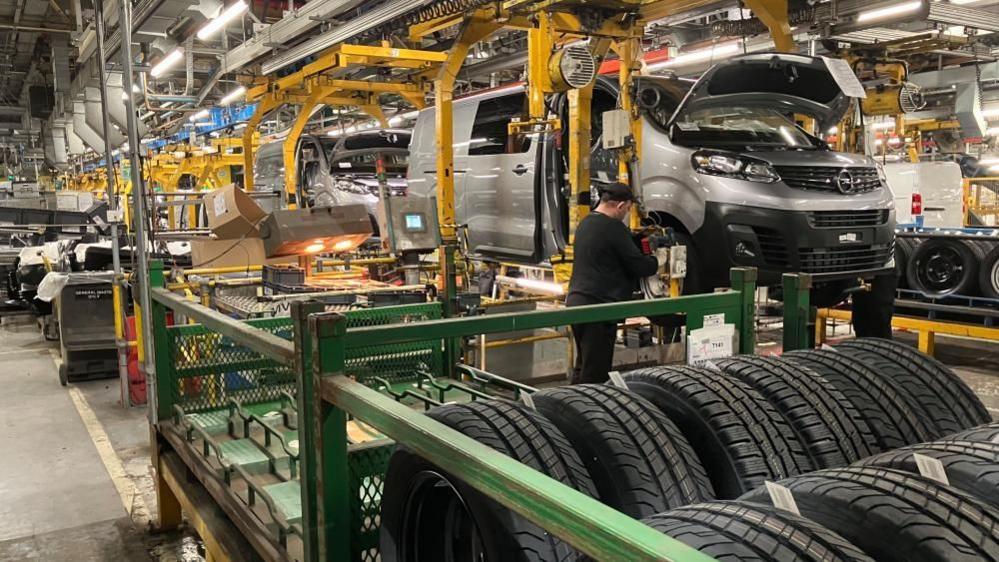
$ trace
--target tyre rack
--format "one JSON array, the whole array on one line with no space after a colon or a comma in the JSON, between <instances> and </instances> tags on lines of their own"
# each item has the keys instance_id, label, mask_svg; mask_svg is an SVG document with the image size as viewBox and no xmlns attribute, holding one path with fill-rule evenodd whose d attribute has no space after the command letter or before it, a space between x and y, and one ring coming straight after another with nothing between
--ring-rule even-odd
<instances>
[{"instance_id":1,"label":"tyre rack","mask_svg":"<svg viewBox=\"0 0 999 562\"><path fill-rule=\"evenodd\" d=\"M153 262L150 269L156 376L154 419L154 461L160 505L177 505L158 460L178 456L260 556L268 560L377 560L381 479L395 443L403 444L495 500L597 559L708 561L707 556L423 415L420 410L448 400L472 400L501 394L516 399L534 389L457 362L459 340L476 335L672 313L685 313L688 330L702 327L705 315L720 314L736 325L741 353L754 351L755 270L733 269L731 290L711 294L531 312L443 319L439 303L339 313L324 312L322 303L296 302L290 318L237 321L165 290L161 264ZM200 324L166 325L167 310ZM160 512L162 526L180 515L168 509Z\"/></svg>"}]
</instances>

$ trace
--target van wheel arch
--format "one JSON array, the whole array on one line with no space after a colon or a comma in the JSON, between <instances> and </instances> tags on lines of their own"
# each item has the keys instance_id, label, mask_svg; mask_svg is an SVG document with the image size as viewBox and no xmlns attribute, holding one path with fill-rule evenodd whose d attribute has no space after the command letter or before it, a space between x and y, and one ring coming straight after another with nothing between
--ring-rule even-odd
<instances>
[{"instance_id":1,"label":"van wheel arch","mask_svg":"<svg viewBox=\"0 0 999 562\"><path fill-rule=\"evenodd\" d=\"M680 219L666 212L660 211L650 211L648 214L648 220L660 226L671 228L678 232L680 232L688 235L692 235L691 231L684 224Z\"/></svg>"}]
</instances>

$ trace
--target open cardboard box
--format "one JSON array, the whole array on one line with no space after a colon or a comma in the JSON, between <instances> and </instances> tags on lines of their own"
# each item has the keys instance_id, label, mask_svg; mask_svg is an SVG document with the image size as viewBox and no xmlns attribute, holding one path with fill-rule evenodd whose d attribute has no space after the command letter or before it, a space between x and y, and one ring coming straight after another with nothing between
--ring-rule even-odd
<instances>
[{"instance_id":1,"label":"open cardboard box","mask_svg":"<svg viewBox=\"0 0 999 562\"><path fill-rule=\"evenodd\" d=\"M292 263L298 261L295 256L280 258L266 259L263 242L259 235L259 226L267 214L252 198L233 183L206 194L204 200L209 227L215 238L198 238L190 240L192 266L196 268L242 267L267 264Z\"/></svg>"}]
</instances>

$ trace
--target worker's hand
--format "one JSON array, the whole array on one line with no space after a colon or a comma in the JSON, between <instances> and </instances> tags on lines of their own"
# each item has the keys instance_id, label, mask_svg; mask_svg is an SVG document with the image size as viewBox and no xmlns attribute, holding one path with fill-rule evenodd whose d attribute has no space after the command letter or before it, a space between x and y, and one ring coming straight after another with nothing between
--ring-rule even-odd
<instances>
[{"instance_id":1,"label":"worker's hand","mask_svg":"<svg viewBox=\"0 0 999 562\"><path fill-rule=\"evenodd\" d=\"M671 237L664 235L651 235L645 239L648 243L651 251L655 252L654 251L660 248L665 248L671 246Z\"/></svg>"}]
</instances>

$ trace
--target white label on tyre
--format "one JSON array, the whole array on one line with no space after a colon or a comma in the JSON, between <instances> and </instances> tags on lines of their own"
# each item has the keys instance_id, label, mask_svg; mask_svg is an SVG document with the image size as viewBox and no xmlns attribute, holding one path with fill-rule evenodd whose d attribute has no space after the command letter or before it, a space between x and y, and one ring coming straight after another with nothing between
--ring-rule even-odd
<instances>
[{"instance_id":1,"label":"white label on tyre","mask_svg":"<svg viewBox=\"0 0 999 562\"><path fill-rule=\"evenodd\" d=\"M786 487L770 481L765 481L765 485L770 497L772 503L776 508L790 512L798 516L802 516L793 497L792 492Z\"/></svg>"},{"instance_id":2,"label":"white label on tyre","mask_svg":"<svg viewBox=\"0 0 999 562\"><path fill-rule=\"evenodd\" d=\"M839 352L839 350L835 348L834 347L824 343L822 343L820 347L820 349L825 350L827 350Z\"/></svg>"},{"instance_id":3,"label":"white label on tyre","mask_svg":"<svg viewBox=\"0 0 999 562\"><path fill-rule=\"evenodd\" d=\"M532 398L531 393L527 392L521 391L520 396L522 402L529 408L536 411L536 408Z\"/></svg>"},{"instance_id":4,"label":"white label on tyre","mask_svg":"<svg viewBox=\"0 0 999 562\"><path fill-rule=\"evenodd\" d=\"M914 453L913 458L916 463L921 476L934 480L945 485L949 485L949 480L946 474L946 471L942 463L939 459L918 453Z\"/></svg>"},{"instance_id":5,"label":"white label on tyre","mask_svg":"<svg viewBox=\"0 0 999 562\"><path fill-rule=\"evenodd\" d=\"M628 388L624 380L619 371L612 371L608 373L610 382L615 386L622 389L627 390Z\"/></svg>"}]
</instances>

